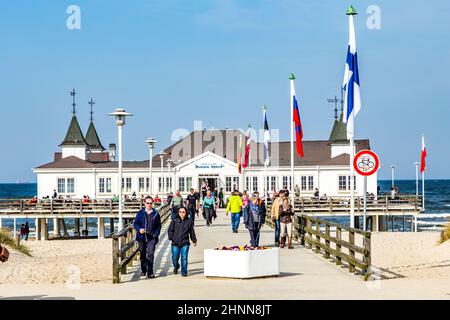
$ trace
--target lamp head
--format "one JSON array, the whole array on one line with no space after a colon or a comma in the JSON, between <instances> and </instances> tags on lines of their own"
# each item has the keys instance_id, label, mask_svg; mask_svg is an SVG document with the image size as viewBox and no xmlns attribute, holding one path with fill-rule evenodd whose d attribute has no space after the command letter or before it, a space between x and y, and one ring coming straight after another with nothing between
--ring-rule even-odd
<instances>
[{"instance_id":1,"label":"lamp head","mask_svg":"<svg viewBox=\"0 0 450 320\"><path fill-rule=\"evenodd\" d=\"M155 145L158 141L156 139L152 138L147 138L145 142L147 143L150 149L153 149Z\"/></svg>"},{"instance_id":2,"label":"lamp head","mask_svg":"<svg viewBox=\"0 0 450 320\"><path fill-rule=\"evenodd\" d=\"M118 107L115 111L115 112L109 114L110 116L114 116L116 121L116 125L118 126L122 126L125 125L126 121L125 121L127 116L132 116L132 114L125 111L125 109L119 108Z\"/></svg>"}]
</instances>

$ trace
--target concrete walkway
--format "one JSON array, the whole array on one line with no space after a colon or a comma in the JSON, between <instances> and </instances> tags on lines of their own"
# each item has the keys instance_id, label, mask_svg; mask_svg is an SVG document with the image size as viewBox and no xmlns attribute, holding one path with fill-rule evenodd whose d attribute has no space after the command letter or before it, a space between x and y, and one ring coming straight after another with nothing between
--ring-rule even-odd
<instances>
[{"instance_id":1,"label":"concrete walkway","mask_svg":"<svg viewBox=\"0 0 450 320\"><path fill-rule=\"evenodd\" d=\"M277 299L424 299L450 299L450 287L440 281L403 279L381 280L364 282L361 277L349 273L346 269L338 267L311 251L296 244L294 250L280 249L280 276L271 278L240 280L236 279L209 279L203 276L203 249L218 247L224 245L246 245L249 241L249 235L242 223L237 234L231 232L230 217L221 209L212 227L206 227L203 219L196 219L196 230L198 241L197 247L191 246L189 256L188 277L184 278L172 273L170 246L167 240L166 225L163 229L160 243L157 249L156 260L156 279L140 279L140 272L137 266L122 278L122 283L117 285L96 283L84 284L78 289L70 289L63 285L0 285L0 298L11 297L19 298L100 299ZM274 233L269 227L263 227L260 245L272 245L274 241Z\"/></svg>"}]
</instances>

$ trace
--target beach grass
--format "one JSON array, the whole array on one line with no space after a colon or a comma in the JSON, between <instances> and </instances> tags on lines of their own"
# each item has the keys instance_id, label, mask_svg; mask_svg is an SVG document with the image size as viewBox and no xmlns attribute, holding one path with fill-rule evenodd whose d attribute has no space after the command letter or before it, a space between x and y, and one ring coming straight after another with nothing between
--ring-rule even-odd
<instances>
[{"instance_id":1,"label":"beach grass","mask_svg":"<svg viewBox=\"0 0 450 320\"><path fill-rule=\"evenodd\" d=\"M32 256L29 248L23 244L17 243L11 235L9 230L4 229L0 229L0 244L3 246L7 246L12 249L28 256Z\"/></svg>"},{"instance_id":2,"label":"beach grass","mask_svg":"<svg viewBox=\"0 0 450 320\"><path fill-rule=\"evenodd\" d=\"M446 242L448 240L450 240L450 223L448 223L441 232L441 236L439 242L439 244Z\"/></svg>"}]
</instances>

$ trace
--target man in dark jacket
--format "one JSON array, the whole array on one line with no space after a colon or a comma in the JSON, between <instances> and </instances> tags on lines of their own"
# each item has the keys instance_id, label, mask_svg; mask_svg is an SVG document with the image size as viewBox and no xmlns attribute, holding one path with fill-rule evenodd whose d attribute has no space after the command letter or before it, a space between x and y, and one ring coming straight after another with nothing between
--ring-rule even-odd
<instances>
[{"instance_id":1,"label":"man in dark jacket","mask_svg":"<svg viewBox=\"0 0 450 320\"><path fill-rule=\"evenodd\" d=\"M259 242L260 230L265 221L266 210L265 205L263 201L259 199L259 196L257 192L253 192L252 199L247 206L246 210L244 210L244 223L250 234L250 240L251 246L255 247L259 246Z\"/></svg>"},{"instance_id":2,"label":"man in dark jacket","mask_svg":"<svg viewBox=\"0 0 450 320\"><path fill-rule=\"evenodd\" d=\"M134 221L134 227L137 231L136 239L139 243L139 247L142 276L147 275L148 278L155 278L153 272L154 254L156 245L159 239L161 228L161 221L159 213L153 208L153 197L147 196L144 201L145 207L140 210L137 214Z\"/></svg>"},{"instance_id":3,"label":"man in dark jacket","mask_svg":"<svg viewBox=\"0 0 450 320\"><path fill-rule=\"evenodd\" d=\"M194 220L187 217L187 210L185 207L181 207L178 212L178 216L170 223L168 230L168 238L171 243L172 259L174 270L174 274L177 274L178 270L180 266L178 261L181 253L181 275L186 278L187 274L188 255L190 243L189 237L195 247L197 242L197 241L194 229Z\"/></svg>"}]
</instances>

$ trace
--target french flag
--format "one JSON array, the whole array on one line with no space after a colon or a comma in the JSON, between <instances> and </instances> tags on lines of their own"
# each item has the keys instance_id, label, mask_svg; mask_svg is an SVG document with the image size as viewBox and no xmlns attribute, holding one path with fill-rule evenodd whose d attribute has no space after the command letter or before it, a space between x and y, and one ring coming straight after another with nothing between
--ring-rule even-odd
<instances>
[{"instance_id":1,"label":"french flag","mask_svg":"<svg viewBox=\"0 0 450 320\"><path fill-rule=\"evenodd\" d=\"M427 151L426 150L424 137L422 134L422 142L421 159L421 163L420 172L422 173L424 172L426 168L426 164L425 160L427 155Z\"/></svg>"},{"instance_id":2,"label":"french flag","mask_svg":"<svg viewBox=\"0 0 450 320\"><path fill-rule=\"evenodd\" d=\"M296 144L296 148L298 153L300 157L304 156L302 143L303 135L303 134L300 115L298 107L298 104L295 92L294 80L295 78L293 74L292 73L290 78L291 80L290 85L291 83L291 100L293 111L293 118L292 120L295 124Z\"/></svg>"}]
</instances>

